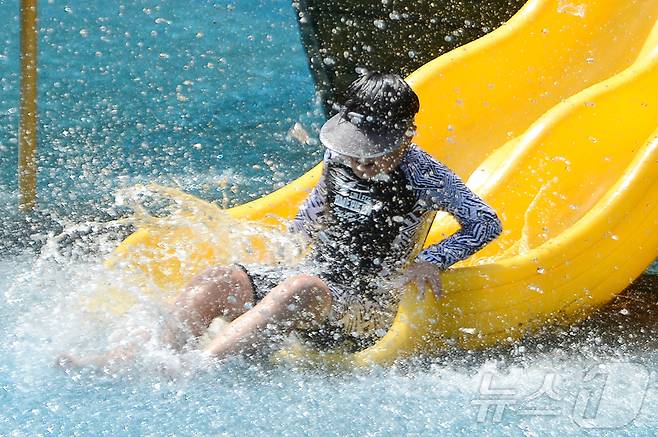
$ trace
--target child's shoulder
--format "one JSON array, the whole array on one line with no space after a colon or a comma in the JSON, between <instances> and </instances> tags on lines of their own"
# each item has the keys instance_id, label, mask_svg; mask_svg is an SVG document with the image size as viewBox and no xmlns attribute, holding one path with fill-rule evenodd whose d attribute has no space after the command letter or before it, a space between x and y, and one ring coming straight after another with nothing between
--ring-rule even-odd
<instances>
[{"instance_id":1,"label":"child's shoulder","mask_svg":"<svg viewBox=\"0 0 658 437\"><path fill-rule=\"evenodd\" d=\"M436 159L416 145L414 143L407 153L403 161L401 166L409 178L414 182L428 181L435 180L444 176L452 173L447 166Z\"/></svg>"},{"instance_id":2,"label":"child's shoulder","mask_svg":"<svg viewBox=\"0 0 658 437\"><path fill-rule=\"evenodd\" d=\"M410 148L405 157L404 162L408 165L420 166L425 167L433 167L442 169L447 170L448 168L441 162L415 144L412 144Z\"/></svg>"}]
</instances>

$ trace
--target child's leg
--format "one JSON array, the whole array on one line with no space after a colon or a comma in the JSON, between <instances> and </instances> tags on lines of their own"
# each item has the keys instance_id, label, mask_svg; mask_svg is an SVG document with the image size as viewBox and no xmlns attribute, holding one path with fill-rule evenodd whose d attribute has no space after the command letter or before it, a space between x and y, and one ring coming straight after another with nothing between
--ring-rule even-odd
<instances>
[{"instance_id":1,"label":"child's leg","mask_svg":"<svg viewBox=\"0 0 658 437\"><path fill-rule=\"evenodd\" d=\"M215 266L196 276L179 295L173 305L173 313L189 330L196 337L202 335L216 317L223 317L230 322L245 312L254 303L254 291L251 284L251 280L243 269L237 266Z\"/></svg>"},{"instance_id":2,"label":"child's leg","mask_svg":"<svg viewBox=\"0 0 658 437\"><path fill-rule=\"evenodd\" d=\"M206 352L220 358L234 353L252 353L261 351L265 344L274 340L266 336L264 330L271 329L278 334L285 335L303 325L315 324L319 326L328 317L332 301L331 292L325 283L319 277L310 275L299 275L287 279L268 293L255 307L238 317L221 331L206 349Z\"/></svg>"},{"instance_id":3,"label":"child's leg","mask_svg":"<svg viewBox=\"0 0 658 437\"><path fill-rule=\"evenodd\" d=\"M217 266L208 269L195 277L176 299L171 308L172 315L186 327L194 337L202 335L215 317L222 316L232 321L247 310L247 304L253 303L254 294L249 277L240 267L234 266L227 267ZM102 355L83 357L75 357L69 354L62 354L57 360L57 364L64 367L73 366L104 366L111 362L127 361L133 358L143 344L151 339L151 333L144 329L137 329L130 334L130 338L125 344L115 348ZM165 324L165 332L158 333L164 342L177 349L184 345L179 342L180 335L171 324Z\"/></svg>"},{"instance_id":4,"label":"child's leg","mask_svg":"<svg viewBox=\"0 0 658 437\"><path fill-rule=\"evenodd\" d=\"M151 339L151 334L147 331L143 329L132 331L130 341L123 345L116 347L105 353L98 355L92 355L79 357L66 353L60 354L56 360L56 365L64 368L93 366L96 367L104 367L111 363L116 363L128 361L135 355L140 345Z\"/></svg>"}]
</instances>

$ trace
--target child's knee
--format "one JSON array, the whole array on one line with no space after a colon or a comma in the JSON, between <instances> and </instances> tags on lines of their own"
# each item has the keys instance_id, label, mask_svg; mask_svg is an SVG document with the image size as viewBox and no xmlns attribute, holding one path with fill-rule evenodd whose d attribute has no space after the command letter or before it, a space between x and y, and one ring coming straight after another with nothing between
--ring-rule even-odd
<instances>
[{"instance_id":1,"label":"child's knee","mask_svg":"<svg viewBox=\"0 0 658 437\"><path fill-rule=\"evenodd\" d=\"M237 266L234 265L230 266L214 266L207 269L202 272L195 277L190 284L189 288L194 292L204 294L211 293L228 288L238 291L245 290L251 291L251 283L248 276L244 270Z\"/></svg>"},{"instance_id":2,"label":"child's knee","mask_svg":"<svg viewBox=\"0 0 658 437\"><path fill-rule=\"evenodd\" d=\"M328 313L331 303L331 292L323 280L316 276L310 275L296 275L285 280L281 285L290 303L307 309L314 308L318 314Z\"/></svg>"},{"instance_id":3,"label":"child's knee","mask_svg":"<svg viewBox=\"0 0 658 437\"><path fill-rule=\"evenodd\" d=\"M238 281L247 274L236 265L217 265L207 268L195 276L193 282L201 284L208 284L222 282Z\"/></svg>"}]
</instances>

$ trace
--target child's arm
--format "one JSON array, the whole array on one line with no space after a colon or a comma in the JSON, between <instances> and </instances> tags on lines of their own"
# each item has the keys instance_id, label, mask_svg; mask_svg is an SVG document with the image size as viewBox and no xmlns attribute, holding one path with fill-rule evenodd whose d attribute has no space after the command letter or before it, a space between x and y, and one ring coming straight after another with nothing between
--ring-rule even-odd
<instances>
[{"instance_id":1,"label":"child's arm","mask_svg":"<svg viewBox=\"0 0 658 437\"><path fill-rule=\"evenodd\" d=\"M502 231L502 224L493 209L467 187L461 179L443 164L433 159L428 155L418 149L420 153L418 165L414 165L418 171L419 181L415 181L420 185L419 193L421 197L427 204L428 209L447 212L454 216L460 225L461 229L442 241L423 250L418 256L418 260L430 262L442 269L446 269L453 264L469 257L498 236Z\"/></svg>"},{"instance_id":2,"label":"child's arm","mask_svg":"<svg viewBox=\"0 0 658 437\"><path fill-rule=\"evenodd\" d=\"M325 212L326 196L325 175L324 169L320 179L309 195L300 207L293 221L289 227L289 231L294 232L304 232L309 236L313 234L321 222Z\"/></svg>"}]
</instances>

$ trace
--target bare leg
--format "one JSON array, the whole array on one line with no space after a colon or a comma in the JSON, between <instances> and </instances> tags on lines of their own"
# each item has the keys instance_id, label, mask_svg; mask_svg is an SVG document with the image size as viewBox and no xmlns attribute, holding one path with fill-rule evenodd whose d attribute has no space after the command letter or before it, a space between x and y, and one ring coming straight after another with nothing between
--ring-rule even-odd
<instances>
[{"instance_id":1,"label":"bare leg","mask_svg":"<svg viewBox=\"0 0 658 437\"><path fill-rule=\"evenodd\" d=\"M216 317L223 317L230 322L245 312L248 306L254 302L254 294L249 277L242 269L236 266L227 267L219 266L207 270L193 279L190 283L180 294L174 303L174 314L190 331L196 337L202 335Z\"/></svg>"},{"instance_id":2,"label":"bare leg","mask_svg":"<svg viewBox=\"0 0 658 437\"><path fill-rule=\"evenodd\" d=\"M266 336L264 330L273 330L276 334L285 335L303 325L313 324L320 325L327 317L331 307L331 293L327 286L319 277L310 275L299 275L287 279L273 289L253 308L237 318L223 329L205 350L209 354L219 358L238 353L244 353L249 354L261 351L267 342L274 341L271 337Z\"/></svg>"},{"instance_id":3,"label":"bare leg","mask_svg":"<svg viewBox=\"0 0 658 437\"><path fill-rule=\"evenodd\" d=\"M248 304L253 303L254 295L249 277L243 270L236 266L217 266L208 269L195 277L176 299L171 308L172 314L196 337L203 334L215 317L222 316L230 321L235 319L247 310ZM73 367L91 366L102 367L111 363L128 361L133 358L143 344L151 339L151 334L145 329L138 329L131 333L131 339L124 345L117 347L102 355L83 357L75 357L69 354L62 354L57 359L56 364L63 367ZM175 349L184 346L175 340L180 337L177 332L172 332L170 327L166 332L160 333L163 340Z\"/></svg>"},{"instance_id":4,"label":"bare leg","mask_svg":"<svg viewBox=\"0 0 658 437\"><path fill-rule=\"evenodd\" d=\"M132 337L131 341L124 345L116 347L106 353L99 355L93 355L81 357L77 357L67 353L60 354L56 360L56 365L64 368L93 366L96 367L105 367L109 365L127 361L131 359L136 354L140 344L142 344L149 340L152 336L145 330L137 330L132 333Z\"/></svg>"}]
</instances>

